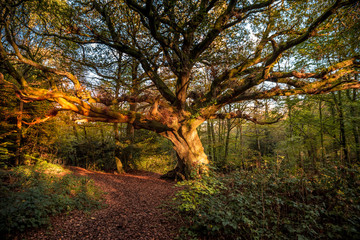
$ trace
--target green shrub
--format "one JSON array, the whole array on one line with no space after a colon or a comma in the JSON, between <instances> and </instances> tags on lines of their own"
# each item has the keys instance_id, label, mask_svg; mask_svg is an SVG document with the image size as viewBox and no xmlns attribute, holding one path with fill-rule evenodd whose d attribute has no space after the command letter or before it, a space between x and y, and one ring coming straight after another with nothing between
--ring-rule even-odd
<instances>
[{"instance_id":1,"label":"green shrub","mask_svg":"<svg viewBox=\"0 0 360 240\"><path fill-rule=\"evenodd\" d=\"M100 202L101 193L94 185L90 179L73 175L69 172L58 165L52 164L40 160L35 166L22 166L15 168L11 171L1 171L0 174L0 235L9 234L18 231L23 231L28 228L41 226L49 223L49 216L62 212L67 212L75 209L88 210L102 206Z\"/></svg>"},{"instance_id":2,"label":"green shrub","mask_svg":"<svg viewBox=\"0 0 360 240\"><path fill-rule=\"evenodd\" d=\"M179 184L184 188L177 193L175 200L177 208L190 224L183 232L188 236L204 237L210 239L356 239L360 234L360 186L359 171L352 169L332 169L324 170L318 175L314 177L307 177L302 174L295 176L283 173L279 175L268 170L260 170L253 172L238 172L222 177L211 176L197 181L189 181Z\"/></svg>"}]
</instances>

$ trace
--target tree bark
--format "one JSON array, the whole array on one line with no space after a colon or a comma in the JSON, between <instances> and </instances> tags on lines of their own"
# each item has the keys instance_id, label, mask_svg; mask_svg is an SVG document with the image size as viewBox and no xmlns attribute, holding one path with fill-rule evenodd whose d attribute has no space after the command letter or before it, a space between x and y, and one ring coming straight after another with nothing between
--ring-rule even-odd
<instances>
[{"instance_id":1,"label":"tree bark","mask_svg":"<svg viewBox=\"0 0 360 240\"><path fill-rule=\"evenodd\" d=\"M217 146L215 137L214 124L213 120L209 120L210 122L210 128L212 139L212 144L211 142L212 148L212 157L213 155L212 161L215 163L216 162L218 157L217 152Z\"/></svg>"},{"instance_id":2,"label":"tree bark","mask_svg":"<svg viewBox=\"0 0 360 240\"><path fill-rule=\"evenodd\" d=\"M340 159L344 158L345 164L349 164L349 160L347 148L346 138L345 127L344 116L344 112L343 108L342 101L341 91L338 91L338 95L333 94L333 97L337 111L338 111L339 126L340 132L340 140L341 152L343 155L344 156ZM337 98L338 96L338 100Z\"/></svg>"},{"instance_id":3,"label":"tree bark","mask_svg":"<svg viewBox=\"0 0 360 240\"><path fill-rule=\"evenodd\" d=\"M225 142L224 158L223 162L224 160L224 166L227 163L228 159L229 146L231 130L232 130L231 121L230 119L226 119L226 124L227 122L226 126L227 128Z\"/></svg>"},{"instance_id":4,"label":"tree bark","mask_svg":"<svg viewBox=\"0 0 360 240\"><path fill-rule=\"evenodd\" d=\"M209 155L211 160L213 161L214 159L212 153L213 150L212 139L210 124L209 119L207 122L207 138L208 146L208 150L207 154Z\"/></svg>"},{"instance_id":5,"label":"tree bark","mask_svg":"<svg viewBox=\"0 0 360 240\"><path fill-rule=\"evenodd\" d=\"M349 113L351 117L350 119L351 123L351 128L353 135L354 138L356 159L357 163L360 163L360 143L359 124L357 120L357 116L359 115L358 109L356 108L354 104L356 103L358 97L356 88L355 90L354 88L351 93L350 90L347 90L347 96L350 101L350 111Z\"/></svg>"},{"instance_id":6,"label":"tree bark","mask_svg":"<svg viewBox=\"0 0 360 240\"><path fill-rule=\"evenodd\" d=\"M240 125L240 145L241 157L241 161L242 169L245 169L245 165L244 152L243 135L243 127L241 122Z\"/></svg>"},{"instance_id":7,"label":"tree bark","mask_svg":"<svg viewBox=\"0 0 360 240\"><path fill-rule=\"evenodd\" d=\"M131 124L127 124L126 129L126 139L129 143L129 145L123 149L124 155L123 153L122 162L125 168L125 172L133 168L136 168L135 162L133 157L134 153L135 127ZM139 85L138 72L137 74L139 64L135 59L132 63L131 68L131 74L132 78L130 92L131 95L138 95L139 91ZM129 103L129 109L132 113L137 111L137 103Z\"/></svg>"},{"instance_id":8,"label":"tree bark","mask_svg":"<svg viewBox=\"0 0 360 240\"><path fill-rule=\"evenodd\" d=\"M195 127L183 125L176 131L169 131L160 134L172 142L177 155L178 161L177 165L174 170L170 171L161 177L164 178L179 180L184 180L194 178L199 178L202 174L206 174L208 171L208 165L209 163L208 158L205 152L197 131Z\"/></svg>"},{"instance_id":9,"label":"tree bark","mask_svg":"<svg viewBox=\"0 0 360 240\"><path fill-rule=\"evenodd\" d=\"M322 100L320 97L319 104L319 113L320 129L320 133L321 149L321 160L323 163L325 158L324 147L324 138L323 134L324 130L323 124L322 107Z\"/></svg>"},{"instance_id":10,"label":"tree bark","mask_svg":"<svg viewBox=\"0 0 360 240\"><path fill-rule=\"evenodd\" d=\"M22 162L22 125L23 109L24 103L21 99L20 101L19 108L19 113L17 117L17 134L16 147L17 145L15 160L15 166L17 166L21 164Z\"/></svg>"},{"instance_id":11,"label":"tree bark","mask_svg":"<svg viewBox=\"0 0 360 240\"><path fill-rule=\"evenodd\" d=\"M118 123L114 123L113 126L114 135L115 141L115 149L114 154L115 162L118 174L119 173L123 173L125 172L124 167L119 157L119 145L121 144L119 140L120 139L119 132Z\"/></svg>"}]
</instances>

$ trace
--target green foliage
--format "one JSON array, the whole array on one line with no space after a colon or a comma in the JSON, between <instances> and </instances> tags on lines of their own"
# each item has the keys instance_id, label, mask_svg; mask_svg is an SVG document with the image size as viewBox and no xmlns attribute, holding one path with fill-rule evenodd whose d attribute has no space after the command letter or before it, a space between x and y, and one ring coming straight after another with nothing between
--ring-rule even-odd
<instances>
[{"instance_id":1,"label":"green foliage","mask_svg":"<svg viewBox=\"0 0 360 240\"><path fill-rule=\"evenodd\" d=\"M24 122L20 130L17 126L19 117L26 122L32 122L36 116L37 117L45 115L51 106L49 103L43 102L37 102L25 103L21 112L20 109L20 104L19 100L13 92L12 86L6 84L0 83L1 94L0 95L0 168L5 168L15 166L16 152L21 153L19 164L24 164L23 154L26 154L38 156L45 154L51 154L54 152L51 145L53 141L53 130L57 127L52 120L40 125L27 126Z\"/></svg>"},{"instance_id":2,"label":"green foliage","mask_svg":"<svg viewBox=\"0 0 360 240\"><path fill-rule=\"evenodd\" d=\"M0 168L4 168L7 167L7 161L13 156L15 154L10 152L8 147L12 145L13 145L13 143L5 141L6 142L0 142ZM4 139L0 137L0 141L2 141Z\"/></svg>"},{"instance_id":3,"label":"green foliage","mask_svg":"<svg viewBox=\"0 0 360 240\"><path fill-rule=\"evenodd\" d=\"M203 178L196 180L191 180L179 182L177 185L179 187L184 187L186 188L176 194L176 200L180 200L179 202L178 209L183 212L196 211L197 207L205 203L205 196L209 197L215 194L220 192L223 188L223 182L214 176L204 176Z\"/></svg>"},{"instance_id":4,"label":"green foliage","mask_svg":"<svg viewBox=\"0 0 360 240\"><path fill-rule=\"evenodd\" d=\"M0 169L11 165L11 159L15 154L16 148L15 144L16 140L16 113L17 101L15 97L10 94L10 88L4 84L0 83L1 94L0 95L0 110L1 114L0 115Z\"/></svg>"},{"instance_id":5,"label":"green foliage","mask_svg":"<svg viewBox=\"0 0 360 240\"><path fill-rule=\"evenodd\" d=\"M98 170L103 170L108 171L116 169L114 158L115 144L110 141L100 141L95 137L91 139L84 139L76 141L67 142L66 145L59 145L58 148L59 152L58 153L60 157L70 165L78 166L89 169ZM56 144L61 144L64 142L59 142ZM91 146L91 148L88 147Z\"/></svg>"},{"instance_id":6,"label":"green foliage","mask_svg":"<svg viewBox=\"0 0 360 240\"><path fill-rule=\"evenodd\" d=\"M253 172L243 171L222 177L207 177L201 180L181 183L183 189L179 191L175 199L176 207L182 215L191 224L183 231L187 237L201 236L210 239L355 239L360 233L360 186L359 169L332 168L323 170L317 176L307 177L300 171L296 176L285 173L277 173L267 170L258 170Z\"/></svg>"},{"instance_id":7,"label":"green foliage","mask_svg":"<svg viewBox=\"0 0 360 240\"><path fill-rule=\"evenodd\" d=\"M113 126L108 124L98 123L93 123L86 125L69 125L58 126L56 134L57 138L54 143L54 147L57 151L57 156L60 161L69 165L78 166L89 169L107 171L116 171L116 166L115 157L120 158L123 165L126 170L135 169L143 170L161 173L171 170L174 166L174 161L171 155L172 147L169 141L153 132L145 130L135 130L134 138L131 141L126 135L126 125L120 125L119 140L115 140Z\"/></svg>"},{"instance_id":8,"label":"green foliage","mask_svg":"<svg viewBox=\"0 0 360 240\"><path fill-rule=\"evenodd\" d=\"M162 174L167 172L173 169L175 165L175 161L176 157L171 143L166 139L152 132L144 130L138 130L136 135L138 139L137 139L135 144L137 153L136 154L136 168L140 170L144 170L158 173Z\"/></svg>"},{"instance_id":9,"label":"green foliage","mask_svg":"<svg viewBox=\"0 0 360 240\"><path fill-rule=\"evenodd\" d=\"M9 234L19 231L23 231L28 228L37 227L44 225L49 224L49 216L63 212L67 212L76 209L87 211L101 206L100 198L102 194L95 186L90 179L73 175L69 171L65 170L60 166L43 161L39 161L35 166L23 166L15 168L11 171L0 171L0 193L1 197L0 208L0 234Z\"/></svg>"}]
</instances>

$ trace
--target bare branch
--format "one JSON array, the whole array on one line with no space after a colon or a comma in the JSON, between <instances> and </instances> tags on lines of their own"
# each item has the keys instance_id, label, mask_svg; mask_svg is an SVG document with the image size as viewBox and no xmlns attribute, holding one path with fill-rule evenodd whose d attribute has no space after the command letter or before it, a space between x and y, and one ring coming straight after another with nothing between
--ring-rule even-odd
<instances>
[{"instance_id":1,"label":"bare branch","mask_svg":"<svg viewBox=\"0 0 360 240\"><path fill-rule=\"evenodd\" d=\"M316 31L319 26L324 22L332 15L334 14L336 10L342 7L347 6L359 1L360 0L352 0L343 2L340 0L338 0L330 7L316 19L312 22L302 35L296 38L280 44L279 45L276 51L274 51L265 63L265 66L270 66L274 64L283 52L305 41L311 37L316 35Z\"/></svg>"},{"instance_id":2,"label":"bare branch","mask_svg":"<svg viewBox=\"0 0 360 240\"><path fill-rule=\"evenodd\" d=\"M251 14L263 11L265 7L269 6L276 1L274 0L270 0L248 6L239 9L235 9L236 1L231 0L226 9L216 20L214 26L207 34L203 41L194 46L191 52L191 59L197 59L201 53L203 53L207 48L219 35L222 31L235 25L241 22L245 19L249 17ZM237 19L234 22L228 23L228 20L235 15Z\"/></svg>"},{"instance_id":3,"label":"bare branch","mask_svg":"<svg viewBox=\"0 0 360 240\"><path fill-rule=\"evenodd\" d=\"M280 116L275 119L267 120L263 121L259 120L256 118L244 113L240 111L236 111L238 112L222 113L220 113L214 114L209 117L209 119L230 119L239 118L247 120L257 124L263 125L268 124L272 124L277 122L284 116Z\"/></svg>"},{"instance_id":4,"label":"bare branch","mask_svg":"<svg viewBox=\"0 0 360 240\"><path fill-rule=\"evenodd\" d=\"M68 72L56 69L56 68L47 67L43 65L33 61L25 57L21 54L19 49L12 36L9 30L9 25L8 21L5 25L6 38L13 48L15 52L15 55L19 58L17 59L23 63L24 63L34 67L45 72L49 72L58 75L66 77L72 81L76 90L81 90L81 86L80 83L76 77L72 74Z\"/></svg>"}]
</instances>

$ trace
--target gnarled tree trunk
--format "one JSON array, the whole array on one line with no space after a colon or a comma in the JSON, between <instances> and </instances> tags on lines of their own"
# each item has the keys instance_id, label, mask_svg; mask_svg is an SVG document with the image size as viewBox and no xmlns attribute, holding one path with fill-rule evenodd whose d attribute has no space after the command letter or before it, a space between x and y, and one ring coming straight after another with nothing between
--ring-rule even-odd
<instances>
[{"instance_id":1,"label":"gnarled tree trunk","mask_svg":"<svg viewBox=\"0 0 360 240\"><path fill-rule=\"evenodd\" d=\"M178 180L183 180L187 179L200 177L200 175L206 173L208 170L208 165L209 163L207 155L206 155L201 141L197 132L196 127L183 125L176 131L171 131L160 133L172 142L177 155L178 161L176 168L162 176L162 178L168 178Z\"/></svg>"}]
</instances>

